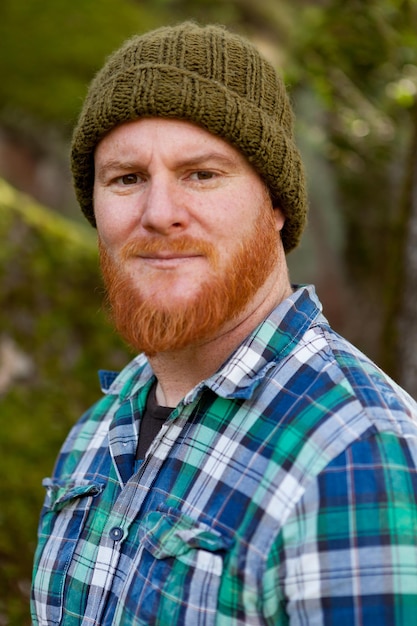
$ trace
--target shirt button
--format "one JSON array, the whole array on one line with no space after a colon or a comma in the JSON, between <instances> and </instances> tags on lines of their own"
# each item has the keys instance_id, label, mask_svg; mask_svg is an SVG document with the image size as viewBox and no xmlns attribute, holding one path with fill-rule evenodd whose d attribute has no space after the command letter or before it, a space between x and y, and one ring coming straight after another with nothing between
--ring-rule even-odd
<instances>
[{"instance_id":1,"label":"shirt button","mask_svg":"<svg viewBox=\"0 0 417 626\"><path fill-rule=\"evenodd\" d=\"M124 533L122 528L118 527L113 527L110 531L110 538L115 541L118 541L122 539Z\"/></svg>"}]
</instances>

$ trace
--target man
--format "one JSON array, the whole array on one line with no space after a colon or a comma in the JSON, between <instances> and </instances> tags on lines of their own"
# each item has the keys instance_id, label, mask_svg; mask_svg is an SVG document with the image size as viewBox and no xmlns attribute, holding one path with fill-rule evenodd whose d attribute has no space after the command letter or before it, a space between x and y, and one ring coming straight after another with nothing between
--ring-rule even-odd
<instances>
[{"instance_id":1,"label":"man","mask_svg":"<svg viewBox=\"0 0 417 626\"><path fill-rule=\"evenodd\" d=\"M292 130L292 113L282 80L249 42L219 27L187 23L135 37L114 53L92 83L73 138L72 159L75 186L83 212L97 229L102 270L116 328L139 355L119 375L102 371L103 398L82 417L63 446L52 477L44 480L47 494L41 518L33 584L32 616L34 625L88 626L211 625L407 625L417 623L417 409L415 402L357 350L330 329L312 287L291 287L285 255L298 244L306 217L304 177Z\"/></svg>"}]
</instances>

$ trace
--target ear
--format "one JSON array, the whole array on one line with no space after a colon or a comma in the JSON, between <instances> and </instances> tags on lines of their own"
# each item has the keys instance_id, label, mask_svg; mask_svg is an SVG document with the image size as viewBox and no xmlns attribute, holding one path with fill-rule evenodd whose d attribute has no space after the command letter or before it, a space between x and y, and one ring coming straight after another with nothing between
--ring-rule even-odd
<instances>
[{"instance_id":1,"label":"ear","mask_svg":"<svg viewBox=\"0 0 417 626\"><path fill-rule=\"evenodd\" d=\"M273 210L274 218L276 225L277 232L281 231L283 227L285 222L285 218L284 214L280 208L278 207L274 207Z\"/></svg>"}]
</instances>

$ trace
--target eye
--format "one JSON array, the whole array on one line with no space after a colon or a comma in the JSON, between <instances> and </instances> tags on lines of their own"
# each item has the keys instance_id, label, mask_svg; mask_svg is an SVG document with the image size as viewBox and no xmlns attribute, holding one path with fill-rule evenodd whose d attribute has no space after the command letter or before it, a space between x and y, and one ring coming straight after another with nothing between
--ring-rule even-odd
<instances>
[{"instance_id":1,"label":"eye","mask_svg":"<svg viewBox=\"0 0 417 626\"><path fill-rule=\"evenodd\" d=\"M133 173L129 173L122 176L118 178L118 181L123 185L132 185L136 184L139 180L139 176L138 175Z\"/></svg>"},{"instance_id":2,"label":"eye","mask_svg":"<svg viewBox=\"0 0 417 626\"><path fill-rule=\"evenodd\" d=\"M216 175L215 172L210 171L206 170L198 170L200 171L193 172L190 177L191 179L201 181L209 180L213 179Z\"/></svg>"}]
</instances>

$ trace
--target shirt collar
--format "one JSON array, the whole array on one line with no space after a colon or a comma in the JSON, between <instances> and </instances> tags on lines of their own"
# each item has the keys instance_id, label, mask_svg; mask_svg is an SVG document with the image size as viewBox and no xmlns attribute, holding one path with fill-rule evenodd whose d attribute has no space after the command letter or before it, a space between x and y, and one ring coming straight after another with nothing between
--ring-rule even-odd
<instances>
[{"instance_id":1,"label":"shirt collar","mask_svg":"<svg viewBox=\"0 0 417 626\"><path fill-rule=\"evenodd\" d=\"M119 396L122 401L130 396L134 395L136 391L150 381L154 376L152 369L145 355L141 354L136 357L120 372L105 370L99 370L98 374L102 392L106 395L112 395Z\"/></svg>"},{"instance_id":2,"label":"shirt collar","mask_svg":"<svg viewBox=\"0 0 417 626\"><path fill-rule=\"evenodd\" d=\"M305 332L321 314L322 307L312 285L294 287L293 293L276 307L270 314L246 339L215 374L198 385L186 395L183 401L185 405L193 402L204 387L208 387L218 395L227 398L249 398L268 370L289 354L300 341ZM100 370L99 375L103 393L119 396L121 400L133 395L154 377L152 369L145 355L141 354L131 361L120 373Z\"/></svg>"},{"instance_id":3,"label":"shirt collar","mask_svg":"<svg viewBox=\"0 0 417 626\"><path fill-rule=\"evenodd\" d=\"M305 332L321 314L322 306L312 285L295 287L293 293L276 307L269 315L247 338L237 349L217 373L203 383L207 387L213 390L216 394L226 398L239 398L248 399L251 395L268 370L284 359L295 347L301 340ZM185 400L194 399L196 390L192 390Z\"/></svg>"}]
</instances>

